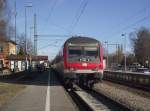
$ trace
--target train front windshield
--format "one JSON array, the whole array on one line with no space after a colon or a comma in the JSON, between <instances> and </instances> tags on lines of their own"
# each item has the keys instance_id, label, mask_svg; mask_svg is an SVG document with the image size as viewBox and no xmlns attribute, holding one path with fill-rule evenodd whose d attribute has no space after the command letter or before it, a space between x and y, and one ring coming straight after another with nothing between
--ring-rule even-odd
<instances>
[{"instance_id":1,"label":"train front windshield","mask_svg":"<svg viewBox=\"0 0 150 111\"><path fill-rule=\"evenodd\" d=\"M80 47L74 47L76 46L72 47L69 47L68 53L69 61L77 61L84 62L82 61L87 62L95 62L99 60L99 51L97 47L82 47L84 46Z\"/></svg>"}]
</instances>

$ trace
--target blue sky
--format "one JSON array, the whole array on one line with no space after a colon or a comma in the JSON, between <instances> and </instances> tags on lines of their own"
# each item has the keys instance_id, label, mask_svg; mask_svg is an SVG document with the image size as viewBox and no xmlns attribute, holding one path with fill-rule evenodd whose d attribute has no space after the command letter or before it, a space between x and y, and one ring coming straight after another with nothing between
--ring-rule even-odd
<instances>
[{"instance_id":1,"label":"blue sky","mask_svg":"<svg viewBox=\"0 0 150 111\"><path fill-rule=\"evenodd\" d=\"M150 0L89 0L87 5L78 22L73 29L71 34L75 35L79 35L93 37L99 40L103 43L107 41L110 43L118 43L123 44L123 39L120 34L126 33L127 38L128 38L127 42L127 46L128 51L131 51L131 47L128 35L132 32L138 29L143 26L150 28L150 7L149 9ZM69 32L71 23L74 19L77 12L83 0L16 0L17 8L17 29L19 33L24 33L24 6L32 2L33 8L27 9L28 37L30 37L30 29L33 25L33 14L36 13L37 15L37 22L38 34L41 35L49 34L66 35L70 34ZM41 36L38 41L38 49L41 49L37 52L40 54L48 55L50 59L55 56L64 42L68 37L43 37ZM13 11L14 5L14 0L8 0L11 7ZM109 47L110 52L115 50L114 46ZM31 30L32 35L34 30Z\"/></svg>"}]
</instances>

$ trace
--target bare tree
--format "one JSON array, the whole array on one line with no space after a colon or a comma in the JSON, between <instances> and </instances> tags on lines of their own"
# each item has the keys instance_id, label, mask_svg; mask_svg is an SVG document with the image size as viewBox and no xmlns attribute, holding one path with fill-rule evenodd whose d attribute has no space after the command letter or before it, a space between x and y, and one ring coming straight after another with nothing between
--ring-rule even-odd
<instances>
[{"instance_id":1,"label":"bare tree","mask_svg":"<svg viewBox=\"0 0 150 111\"><path fill-rule=\"evenodd\" d=\"M136 59L134 54L132 53L128 53L127 56L127 62L126 60L127 64L128 65L132 65L135 61L136 63ZM124 61L123 60L123 62L124 62Z\"/></svg>"},{"instance_id":2,"label":"bare tree","mask_svg":"<svg viewBox=\"0 0 150 111\"><path fill-rule=\"evenodd\" d=\"M138 62L143 65L148 64L150 61L150 30L149 30L146 28L142 28L136 32L134 33L136 34L132 34L131 39L134 51L135 56Z\"/></svg>"},{"instance_id":3,"label":"bare tree","mask_svg":"<svg viewBox=\"0 0 150 111\"><path fill-rule=\"evenodd\" d=\"M23 55L25 55L26 53L26 48L25 50L26 45L26 41L25 36L26 35L22 34L18 36L17 45L18 43L18 54ZM35 54L34 53L34 49L33 42L29 40L31 39L27 39L27 54L31 55Z\"/></svg>"},{"instance_id":4,"label":"bare tree","mask_svg":"<svg viewBox=\"0 0 150 111\"><path fill-rule=\"evenodd\" d=\"M121 64L123 60L124 55L123 52L123 46L122 45L118 45L118 46L115 56L118 63Z\"/></svg>"},{"instance_id":5,"label":"bare tree","mask_svg":"<svg viewBox=\"0 0 150 111\"><path fill-rule=\"evenodd\" d=\"M6 0L0 0L0 40L5 40L6 38L6 31L7 23L5 17L4 18L5 14L6 4Z\"/></svg>"}]
</instances>

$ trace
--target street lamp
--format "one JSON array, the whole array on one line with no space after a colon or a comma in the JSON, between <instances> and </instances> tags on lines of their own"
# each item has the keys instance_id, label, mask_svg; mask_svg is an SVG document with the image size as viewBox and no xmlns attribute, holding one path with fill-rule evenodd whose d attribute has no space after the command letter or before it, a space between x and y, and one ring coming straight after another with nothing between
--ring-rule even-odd
<instances>
[{"instance_id":1,"label":"street lamp","mask_svg":"<svg viewBox=\"0 0 150 111\"><path fill-rule=\"evenodd\" d=\"M109 60L108 47L108 41L105 41L105 42L107 49L106 48L107 52L107 60L106 62L107 66L106 64L108 70L109 68Z\"/></svg>"},{"instance_id":2,"label":"street lamp","mask_svg":"<svg viewBox=\"0 0 150 111\"><path fill-rule=\"evenodd\" d=\"M16 0L14 3L14 9L15 7L14 12L15 25L15 44L16 42L16 36L17 38L16 32L16 30L17 32L16 27L17 29L16 24L17 13L16 8ZM16 49L16 53L17 55L17 51Z\"/></svg>"},{"instance_id":3,"label":"street lamp","mask_svg":"<svg viewBox=\"0 0 150 111\"><path fill-rule=\"evenodd\" d=\"M14 33L15 37L15 43L16 43L17 37L16 31L17 33L16 27L17 29L16 24L17 13L16 8L16 0L14 3L14 21L15 29ZM16 61L14 61L14 69L16 72L16 69L18 66ZM15 53L17 56L17 44L16 44L15 49Z\"/></svg>"},{"instance_id":4,"label":"street lamp","mask_svg":"<svg viewBox=\"0 0 150 111\"><path fill-rule=\"evenodd\" d=\"M126 34L124 34L120 35L124 37L124 69L126 72L127 67L126 69Z\"/></svg>"},{"instance_id":5,"label":"street lamp","mask_svg":"<svg viewBox=\"0 0 150 111\"><path fill-rule=\"evenodd\" d=\"M118 58L119 54L117 52L119 48L119 44L117 43L113 43L115 44L109 44L107 45L111 45L116 47L116 55L117 59L116 57L116 63L119 63L119 59Z\"/></svg>"},{"instance_id":6,"label":"street lamp","mask_svg":"<svg viewBox=\"0 0 150 111\"><path fill-rule=\"evenodd\" d=\"M25 56L26 59L25 68L27 71L27 62L28 64L27 55L27 16L26 12L27 8L31 8L32 6L32 4L29 4L24 6L25 8L25 53L26 51L25 55L26 57Z\"/></svg>"},{"instance_id":7,"label":"street lamp","mask_svg":"<svg viewBox=\"0 0 150 111\"><path fill-rule=\"evenodd\" d=\"M117 44L109 44L107 40L105 43L107 46L107 69L109 69L109 54L108 47L111 46L116 46L116 56L117 54L117 50L119 46L119 44L115 43ZM117 62L118 64L119 59ZM118 53L118 55L119 55L119 54Z\"/></svg>"}]
</instances>

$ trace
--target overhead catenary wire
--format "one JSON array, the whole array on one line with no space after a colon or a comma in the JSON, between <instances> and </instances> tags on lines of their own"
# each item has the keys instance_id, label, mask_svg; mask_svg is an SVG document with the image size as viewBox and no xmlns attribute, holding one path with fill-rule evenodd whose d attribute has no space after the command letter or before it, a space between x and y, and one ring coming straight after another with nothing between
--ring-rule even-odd
<instances>
[{"instance_id":1,"label":"overhead catenary wire","mask_svg":"<svg viewBox=\"0 0 150 111\"><path fill-rule=\"evenodd\" d=\"M54 1L52 5L52 7L50 7L49 14L46 20L45 19L45 24L44 24L42 29L45 29L47 26L49 20L51 20L50 24L51 22L51 26L52 25L59 29L69 32L69 30L59 25L54 23L51 18L53 12L57 4L58 0L52 0L51 0L50 4L52 1Z\"/></svg>"},{"instance_id":2,"label":"overhead catenary wire","mask_svg":"<svg viewBox=\"0 0 150 111\"><path fill-rule=\"evenodd\" d=\"M45 40L57 41L61 41L65 39L58 39L60 38L56 39L50 38L46 38L44 39L38 39L39 41L43 40L47 41Z\"/></svg>"},{"instance_id":3,"label":"overhead catenary wire","mask_svg":"<svg viewBox=\"0 0 150 111\"><path fill-rule=\"evenodd\" d=\"M57 45L49 44L47 45L46 45L38 49L39 50L44 49L50 46L57 47Z\"/></svg>"},{"instance_id":4,"label":"overhead catenary wire","mask_svg":"<svg viewBox=\"0 0 150 111\"><path fill-rule=\"evenodd\" d=\"M82 14L84 13L86 7L87 7L89 0L83 0L79 8L79 9L76 14L71 24L69 30L70 28L70 32L68 33L72 34L73 31L80 19Z\"/></svg>"},{"instance_id":5,"label":"overhead catenary wire","mask_svg":"<svg viewBox=\"0 0 150 111\"><path fill-rule=\"evenodd\" d=\"M111 37L109 35L109 38L112 38L114 35L117 35L121 33L121 32L126 30L129 29L129 28L134 26L137 25L137 24L142 22L150 18L150 16L146 16L142 18L127 26L118 31L117 31L112 34L111 33Z\"/></svg>"},{"instance_id":6,"label":"overhead catenary wire","mask_svg":"<svg viewBox=\"0 0 150 111\"><path fill-rule=\"evenodd\" d=\"M145 12L147 8L142 8L142 9L138 11L134 14L126 18L119 23L118 23L116 27L121 26L123 23L132 19L134 19L134 17L136 17L140 14L144 13Z\"/></svg>"},{"instance_id":7,"label":"overhead catenary wire","mask_svg":"<svg viewBox=\"0 0 150 111\"><path fill-rule=\"evenodd\" d=\"M46 31L43 29L46 29L48 22L51 18L53 12L56 6L58 0L54 0L53 5L52 3L52 7L50 7L48 17L46 19L42 29L44 30L42 31ZM50 2L51 4L53 0L51 0Z\"/></svg>"},{"instance_id":8,"label":"overhead catenary wire","mask_svg":"<svg viewBox=\"0 0 150 111\"><path fill-rule=\"evenodd\" d=\"M47 34L44 34L40 35L36 35L39 37L43 37L41 38L46 37L64 37L73 36L71 35L65 35L61 34L63 35L55 34L51 34L45 35Z\"/></svg>"},{"instance_id":9,"label":"overhead catenary wire","mask_svg":"<svg viewBox=\"0 0 150 111\"><path fill-rule=\"evenodd\" d=\"M120 34L122 31L129 29L130 27L135 26L137 24L141 22L144 21L149 18L149 16L146 16L134 22L134 23L132 23L130 25L124 27L122 29L120 28L119 29L121 29L121 30L115 31L111 34L104 37L108 37L109 36L109 38L112 38L114 35ZM123 25L123 24L125 21L129 21L130 19L133 19L134 17L137 17L140 14L144 13L148 8L146 8L145 7L136 12L137 12L132 15L126 18L126 19L122 20L122 22L121 22L115 26L118 28L120 26ZM114 29L115 27L112 27ZM111 36L111 37L110 37Z\"/></svg>"},{"instance_id":10,"label":"overhead catenary wire","mask_svg":"<svg viewBox=\"0 0 150 111\"><path fill-rule=\"evenodd\" d=\"M67 29L64 27L57 24L55 24L51 19L51 25L55 26L55 27L64 31L69 32L69 29Z\"/></svg>"}]
</instances>

